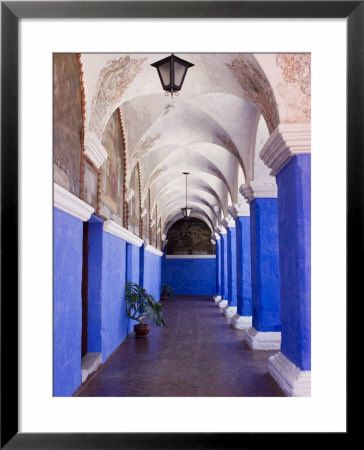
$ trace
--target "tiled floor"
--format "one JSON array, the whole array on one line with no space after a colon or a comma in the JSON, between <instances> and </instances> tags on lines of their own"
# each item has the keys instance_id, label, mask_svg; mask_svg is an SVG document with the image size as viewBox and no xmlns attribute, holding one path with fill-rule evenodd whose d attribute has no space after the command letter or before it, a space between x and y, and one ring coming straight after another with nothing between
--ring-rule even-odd
<instances>
[{"instance_id":1,"label":"tiled floor","mask_svg":"<svg viewBox=\"0 0 364 450\"><path fill-rule=\"evenodd\" d=\"M121 397L145 396L160 397L164 396L175 397L202 396L215 397L221 396L226 397L268 397L285 396L268 373L268 357L278 351L251 351L242 341L244 331L231 329L228 318L223 317L210 296L176 296L171 300L163 301L168 330L153 326L147 338L135 338L132 332L95 375L90 378L76 395L81 396Z\"/></svg>"}]
</instances>

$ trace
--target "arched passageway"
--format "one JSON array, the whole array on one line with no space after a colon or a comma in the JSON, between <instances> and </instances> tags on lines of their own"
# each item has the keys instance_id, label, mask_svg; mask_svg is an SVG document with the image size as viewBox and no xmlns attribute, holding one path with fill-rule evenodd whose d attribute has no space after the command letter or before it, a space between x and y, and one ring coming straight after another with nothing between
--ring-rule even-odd
<instances>
[{"instance_id":1,"label":"arched passageway","mask_svg":"<svg viewBox=\"0 0 364 450\"><path fill-rule=\"evenodd\" d=\"M266 351L273 352L265 362L265 373L286 395L309 396L311 373L310 278L310 77L311 63L309 54L195 54L177 55L192 63L179 96L165 96L152 63L168 55L148 54L54 54L54 396L72 396L91 373L108 364L111 356L122 343L128 344L134 323L125 313L125 282L130 281L144 287L158 302L163 282L173 287L176 296L192 296L196 301L176 301L175 306L185 304L186 314L199 306L199 296L208 296L203 314L215 303L217 318L230 322L225 335L238 336L248 359L260 361ZM188 220L183 219L182 210L187 202L192 211ZM147 340L159 339L165 331L160 329ZM193 325L184 323L186 334Z\"/></svg>"}]
</instances>

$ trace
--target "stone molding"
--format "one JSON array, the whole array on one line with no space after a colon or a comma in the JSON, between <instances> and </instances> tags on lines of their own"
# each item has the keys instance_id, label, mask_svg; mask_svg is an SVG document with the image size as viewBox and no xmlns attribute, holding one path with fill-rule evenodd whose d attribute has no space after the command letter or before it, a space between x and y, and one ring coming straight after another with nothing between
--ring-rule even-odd
<instances>
[{"instance_id":1,"label":"stone molding","mask_svg":"<svg viewBox=\"0 0 364 450\"><path fill-rule=\"evenodd\" d=\"M55 207L83 221L88 221L95 209L59 185L53 182L53 189L54 195L53 202Z\"/></svg>"},{"instance_id":2,"label":"stone molding","mask_svg":"<svg viewBox=\"0 0 364 450\"><path fill-rule=\"evenodd\" d=\"M106 150L95 133L86 130L85 135L84 143L85 147L85 154L92 162L99 169L102 165L107 159L108 155Z\"/></svg>"},{"instance_id":3,"label":"stone molding","mask_svg":"<svg viewBox=\"0 0 364 450\"><path fill-rule=\"evenodd\" d=\"M258 198L277 198L277 186L275 182L264 182L252 181L248 184L241 185L239 191L242 194L249 204L255 199Z\"/></svg>"},{"instance_id":4,"label":"stone molding","mask_svg":"<svg viewBox=\"0 0 364 450\"><path fill-rule=\"evenodd\" d=\"M271 170L271 175L276 176L280 171L295 155L302 154L311 154L311 127L310 123L298 123L290 124L280 124L272 133L260 152L259 155L263 161Z\"/></svg>"},{"instance_id":5,"label":"stone molding","mask_svg":"<svg viewBox=\"0 0 364 450\"><path fill-rule=\"evenodd\" d=\"M239 314L235 314L232 319L231 324L232 327L236 329L248 329L252 327L252 316L240 316Z\"/></svg>"},{"instance_id":6,"label":"stone molding","mask_svg":"<svg viewBox=\"0 0 364 450\"><path fill-rule=\"evenodd\" d=\"M159 256L163 256L163 252L162 252L149 244L145 246L145 250L151 253L155 254Z\"/></svg>"},{"instance_id":7,"label":"stone molding","mask_svg":"<svg viewBox=\"0 0 364 450\"><path fill-rule=\"evenodd\" d=\"M216 306L217 304L221 299L221 296L219 295L215 295L213 298L213 300L215 304Z\"/></svg>"},{"instance_id":8,"label":"stone molding","mask_svg":"<svg viewBox=\"0 0 364 450\"><path fill-rule=\"evenodd\" d=\"M275 380L281 388L288 396L297 397L311 397L311 371L302 371L282 353L280 352L273 356L269 357L268 364L268 370L270 374Z\"/></svg>"},{"instance_id":9,"label":"stone molding","mask_svg":"<svg viewBox=\"0 0 364 450\"><path fill-rule=\"evenodd\" d=\"M216 230L216 227L215 229L217 233L218 232L219 233L220 236L224 234L227 234L227 230L225 226L223 225L219 225ZM217 232L217 229L220 230L218 231Z\"/></svg>"},{"instance_id":10,"label":"stone molding","mask_svg":"<svg viewBox=\"0 0 364 450\"><path fill-rule=\"evenodd\" d=\"M230 215L226 217L221 221L222 226L226 227L224 228L229 228L236 227L236 224L234 218Z\"/></svg>"},{"instance_id":11,"label":"stone molding","mask_svg":"<svg viewBox=\"0 0 364 450\"><path fill-rule=\"evenodd\" d=\"M104 222L103 227L103 231L107 232L116 236L140 248L143 243L143 240L139 238L131 232L118 224L114 221L110 219L109 219Z\"/></svg>"},{"instance_id":12,"label":"stone molding","mask_svg":"<svg viewBox=\"0 0 364 450\"><path fill-rule=\"evenodd\" d=\"M229 214L235 219L240 216L250 216L250 208L248 203L244 203L246 204L236 204L228 208Z\"/></svg>"},{"instance_id":13,"label":"stone molding","mask_svg":"<svg viewBox=\"0 0 364 450\"><path fill-rule=\"evenodd\" d=\"M210 234L211 239L212 239L216 241L216 240L220 240L220 235L218 233L214 232Z\"/></svg>"},{"instance_id":14,"label":"stone molding","mask_svg":"<svg viewBox=\"0 0 364 450\"><path fill-rule=\"evenodd\" d=\"M247 331L244 336L244 340L252 350L280 350L281 344L281 332L261 332L257 331L254 327L250 327Z\"/></svg>"},{"instance_id":15,"label":"stone molding","mask_svg":"<svg viewBox=\"0 0 364 450\"><path fill-rule=\"evenodd\" d=\"M227 317L232 317L236 314L237 310L237 307L235 306L230 306L228 305L224 308L223 309L222 314Z\"/></svg>"}]
</instances>

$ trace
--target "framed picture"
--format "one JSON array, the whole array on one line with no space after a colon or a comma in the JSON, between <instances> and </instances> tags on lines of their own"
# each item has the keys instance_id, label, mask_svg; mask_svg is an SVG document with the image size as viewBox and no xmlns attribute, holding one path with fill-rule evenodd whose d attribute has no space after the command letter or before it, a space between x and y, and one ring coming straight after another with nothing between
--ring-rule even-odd
<instances>
[{"instance_id":1,"label":"framed picture","mask_svg":"<svg viewBox=\"0 0 364 450\"><path fill-rule=\"evenodd\" d=\"M302 440L310 439L310 430L304 430L304 426L286 427L262 426L260 431L236 427L236 404L231 410L234 415L234 426L225 428L202 426L183 426L183 416L176 415L179 426L171 429L166 417L177 408L167 401L152 405L148 415L154 416L153 407L160 413L159 427L148 426L137 431L126 426L116 433L112 425L86 431L75 422L72 428L57 426L56 431L47 423L41 423L31 431L22 432L21 407L25 384L21 383L22 360L19 354L24 313L21 308L24 289L22 282L26 273L23 249L30 234L22 234L21 220L26 216L27 224L42 216L42 211L52 195L51 191L40 201L36 198L25 205L21 196L26 182L37 184L38 173L49 171L49 160L42 162L36 147L26 156L33 161L30 178L20 157L20 146L24 144L20 131L27 119L22 110L25 84L23 71L24 51L34 63L34 71L51 70L52 60L40 61L31 51L24 49L22 32L27 33L26 20L48 22L48 27L38 37L39 41L49 39L63 27L65 40L64 49L59 43L54 52L68 51L75 21L84 21L91 26L99 21L128 20L139 35L147 36L143 26L154 21L159 33L163 33L163 27L178 20L214 22L218 27L222 43L226 26L241 19L262 25L262 21L287 21L293 28L306 20L342 21L346 24L347 83L346 104L329 99L342 115L346 106L346 172L328 180L337 180L338 186L331 186L333 191L341 190L340 204L333 214L346 215L346 230L342 228L333 244L340 247L341 266L346 256L346 274L341 282L340 292L346 287L347 296L357 294L363 267L361 254L363 195L362 171L363 127L363 71L364 2L330 1L252 1L170 1L54 2L1 2L2 87L1 140L1 268L1 391L1 446L5 448L148 448L244 448L268 446L275 439L284 438L296 443L298 431ZM33 334L37 343L46 340L38 331L46 319L35 314ZM229 404L221 403L218 408L216 422L230 421ZM27 253L27 261L33 261L31 270L44 270L44 263L36 253L29 258ZM35 392L46 376L42 366L35 365ZM81 33L74 52L83 52L88 38ZM315 430L315 438L322 437L327 440L327 434L336 432L329 427ZM193 412L188 400L182 404L186 422ZM59 411L63 411L65 423L69 402L58 402ZM134 52L150 51L140 38ZM94 49L94 53L110 51L100 38L100 45ZM45 235L50 224L37 223L36 239L40 239L39 228L43 226ZM332 60L332 77L344 68ZM266 52L270 52L268 26L261 34L267 42ZM340 428L335 439L346 439L349 433ZM123 51L123 44L113 42L111 52ZM206 37L202 32L201 48L215 51L205 43ZM52 353L52 342L47 342L41 351ZM212 397L203 408L217 408ZM38 105L34 104L34 116L42 115ZM45 274L44 283L49 292L52 286ZM47 92L49 99L45 102L51 110L51 92ZM37 312L37 299L32 296L33 309ZM345 310L347 305L342 298L338 304ZM130 415L129 402L122 416ZM251 49L262 51L257 41ZM35 404L33 422L37 422L37 408ZM342 201L346 188L346 212ZM297 52L311 51L310 48L297 48ZM113 411L117 412L120 405L113 402ZM343 236L346 232L346 253L343 245ZM231 51L235 52L239 47L235 41ZM221 48L230 51L229 44L224 43ZM313 126L321 120L313 115ZM44 191L44 184L39 183L38 192ZM342 339L341 351L345 347L346 335ZM99 414L105 406L98 402ZM346 187L339 184L346 176ZM302 409L311 411L307 402ZM346 370L341 369L341 382ZM32 306L28 304L25 311L30 311ZM314 86L320 90L320 81ZM51 324L46 324L47 330L51 330ZM82 399L64 399L76 402ZM32 411L32 405L28 405L27 411ZM29 365L32 355L27 355ZM205 420L201 412L201 424ZM346 360L342 354L339 361ZM33 129L38 133L41 127ZM37 275L34 280L43 279ZM323 176L322 184L327 183Z\"/></svg>"}]
</instances>

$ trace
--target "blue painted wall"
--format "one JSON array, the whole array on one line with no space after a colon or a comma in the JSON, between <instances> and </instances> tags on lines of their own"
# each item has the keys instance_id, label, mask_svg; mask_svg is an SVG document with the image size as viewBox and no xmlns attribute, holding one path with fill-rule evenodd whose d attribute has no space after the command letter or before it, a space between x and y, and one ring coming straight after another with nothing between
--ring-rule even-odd
<instances>
[{"instance_id":1,"label":"blue painted wall","mask_svg":"<svg viewBox=\"0 0 364 450\"><path fill-rule=\"evenodd\" d=\"M222 292L221 296L223 300L227 300L228 298L228 252L227 237L227 233L223 233L225 234L221 234L221 239L220 237L221 245L221 290Z\"/></svg>"},{"instance_id":2,"label":"blue painted wall","mask_svg":"<svg viewBox=\"0 0 364 450\"><path fill-rule=\"evenodd\" d=\"M216 295L221 296L221 247L221 243L220 239L216 239Z\"/></svg>"},{"instance_id":3,"label":"blue painted wall","mask_svg":"<svg viewBox=\"0 0 364 450\"><path fill-rule=\"evenodd\" d=\"M142 286L154 297L157 302L160 298L162 281L161 282L162 272L162 256L157 255L146 250L143 245L141 248L143 263L142 282Z\"/></svg>"},{"instance_id":4,"label":"blue painted wall","mask_svg":"<svg viewBox=\"0 0 364 450\"><path fill-rule=\"evenodd\" d=\"M88 326L88 338L87 351L101 353L102 349L101 336L101 310L102 306L101 299L102 250L103 228L103 220L94 215L93 214L88 222Z\"/></svg>"},{"instance_id":5,"label":"blue painted wall","mask_svg":"<svg viewBox=\"0 0 364 450\"><path fill-rule=\"evenodd\" d=\"M191 257L191 259L168 258L163 257L162 270L162 278L163 282L172 287L174 295L216 295L216 258L201 259Z\"/></svg>"},{"instance_id":6,"label":"blue painted wall","mask_svg":"<svg viewBox=\"0 0 364 450\"><path fill-rule=\"evenodd\" d=\"M279 210L279 226L280 248L281 293L282 339L281 350L283 354L302 370L311 370L311 244L310 240L311 232L311 155L297 155L280 172L276 177L279 196L278 206Z\"/></svg>"},{"instance_id":7,"label":"blue painted wall","mask_svg":"<svg viewBox=\"0 0 364 450\"><path fill-rule=\"evenodd\" d=\"M278 228L278 210L276 198L257 198L250 203L251 235L252 274L253 326L257 331L281 331L280 304L279 251Z\"/></svg>"},{"instance_id":8,"label":"blue painted wall","mask_svg":"<svg viewBox=\"0 0 364 450\"><path fill-rule=\"evenodd\" d=\"M237 275L236 242L236 227L229 227L227 233L227 239L228 247L227 251L228 269L228 298L227 296L229 306L237 306Z\"/></svg>"},{"instance_id":9,"label":"blue painted wall","mask_svg":"<svg viewBox=\"0 0 364 450\"><path fill-rule=\"evenodd\" d=\"M126 316L125 309L125 293L126 271L126 242L118 237L103 231L102 284L101 294L102 298L102 320L101 332L102 340L102 361L104 362L116 348L125 338L129 332L129 321Z\"/></svg>"},{"instance_id":10,"label":"blue painted wall","mask_svg":"<svg viewBox=\"0 0 364 450\"><path fill-rule=\"evenodd\" d=\"M239 216L236 220L236 234L237 256L237 313L242 316L252 316L252 300L251 277L251 253L250 230L250 216Z\"/></svg>"},{"instance_id":11,"label":"blue painted wall","mask_svg":"<svg viewBox=\"0 0 364 450\"><path fill-rule=\"evenodd\" d=\"M54 345L53 396L71 396L81 382L81 345L82 311L81 287L82 281L82 253L83 225L82 221L64 212L54 208L54 228L53 243L54 247L53 310L53 339Z\"/></svg>"},{"instance_id":12,"label":"blue painted wall","mask_svg":"<svg viewBox=\"0 0 364 450\"><path fill-rule=\"evenodd\" d=\"M126 253L127 257L126 264L126 280L134 283L139 284L140 272L140 248L130 243L126 243ZM137 321L126 318L128 325L128 332L132 332L134 324L138 323Z\"/></svg>"}]
</instances>

